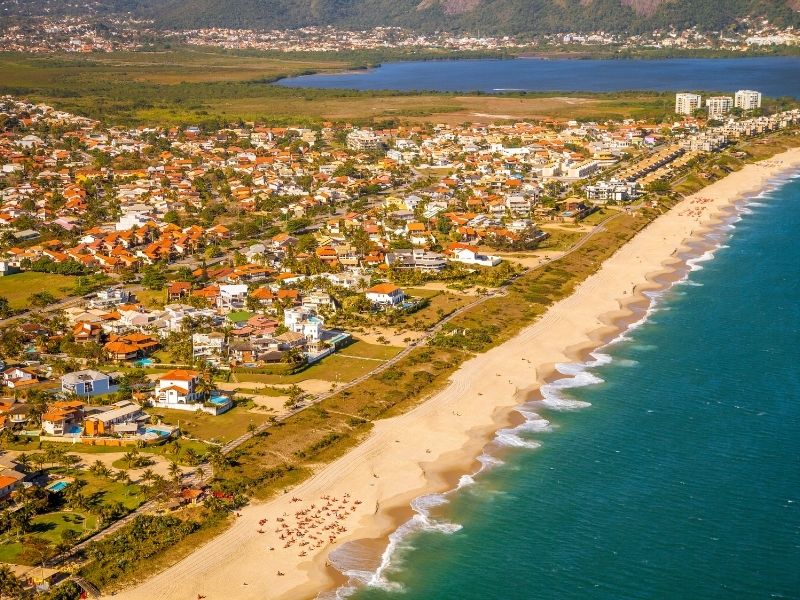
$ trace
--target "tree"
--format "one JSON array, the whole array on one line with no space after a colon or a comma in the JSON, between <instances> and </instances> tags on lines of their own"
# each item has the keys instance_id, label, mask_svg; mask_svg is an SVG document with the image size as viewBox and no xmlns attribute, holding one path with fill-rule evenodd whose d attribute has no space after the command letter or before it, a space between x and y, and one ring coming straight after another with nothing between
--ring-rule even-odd
<instances>
[{"instance_id":1,"label":"tree","mask_svg":"<svg viewBox=\"0 0 800 600\"><path fill-rule=\"evenodd\" d=\"M21 597L23 590L23 586L8 565L4 564L0 564L0 600L5 597L13 599Z\"/></svg>"},{"instance_id":2,"label":"tree","mask_svg":"<svg viewBox=\"0 0 800 600\"><path fill-rule=\"evenodd\" d=\"M0 296L0 318L6 318L12 315L14 311L11 309L10 304L7 298Z\"/></svg>"},{"instance_id":3,"label":"tree","mask_svg":"<svg viewBox=\"0 0 800 600\"><path fill-rule=\"evenodd\" d=\"M39 307L43 307L48 306L56 302L56 298L49 292L45 291L41 291L30 295L28 301L31 305Z\"/></svg>"},{"instance_id":4,"label":"tree","mask_svg":"<svg viewBox=\"0 0 800 600\"><path fill-rule=\"evenodd\" d=\"M168 472L174 483L179 484L181 480L182 476L182 471L176 462L171 462L171 463L168 469Z\"/></svg>"}]
</instances>

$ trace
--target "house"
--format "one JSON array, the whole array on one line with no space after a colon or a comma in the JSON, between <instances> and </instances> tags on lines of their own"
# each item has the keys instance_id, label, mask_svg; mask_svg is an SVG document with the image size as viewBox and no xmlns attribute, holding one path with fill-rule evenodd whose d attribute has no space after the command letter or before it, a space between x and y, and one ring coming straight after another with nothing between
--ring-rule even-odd
<instances>
[{"instance_id":1,"label":"house","mask_svg":"<svg viewBox=\"0 0 800 600\"><path fill-rule=\"evenodd\" d=\"M174 281L169 284L167 291L167 302L173 302L178 301L189 296L192 289L192 285L190 282Z\"/></svg>"},{"instance_id":2,"label":"house","mask_svg":"<svg viewBox=\"0 0 800 600\"><path fill-rule=\"evenodd\" d=\"M86 396L91 396L116 392L118 389L118 378L120 374L116 373L112 374L106 374L98 371L88 369L65 374L61 378L62 391L67 394L74 394L81 397Z\"/></svg>"},{"instance_id":3,"label":"house","mask_svg":"<svg viewBox=\"0 0 800 600\"><path fill-rule=\"evenodd\" d=\"M83 419L83 411L84 403L79 401L63 401L53 403L41 417L42 428L45 433L53 436L74 435L80 435L82 432L81 424Z\"/></svg>"},{"instance_id":4,"label":"house","mask_svg":"<svg viewBox=\"0 0 800 600\"><path fill-rule=\"evenodd\" d=\"M28 369L20 367L11 367L2 372L3 381L6 386L11 389L18 389L25 386L34 384L38 382L38 376L32 371Z\"/></svg>"},{"instance_id":5,"label":"house","mask_svg":"<svg viewBox=\"0 0 800 600\"><path fill-rule=\"evenodd\" d=\"M476 246L460 243L450 243L446 249L445 253L449 256L451 261L472 265L477 265L491 267L495 266L501 263L502 259L496 256L481 254Z\"/></svg>"},{"instance_id":6,"label":"house","mask_svg":"<svg viewBox=\"0 0 800 600\"><path fill-rule=\"evenodd\" d=\"M107 343L104 345L104 349L112 360L121 361L133 360L147 355L158 347L159 342L151 336L135 333L120 336L112 335Z\"/></svg>"},{"instance_id":7,"label":"house","mask_svg":"<svg viewBox=\"0 0 800 600\"><path fill-rule=\"evenodd\" d=\"M176 369L161 376L158 381L151 402L154 407L188 411L195 411L199 410L214 415L220 414L230 409L233 404L229 397L207 392L202 390L200 373L193 370Z\"/></svg>"},{"instance_id":8,"label":"house","mask_svg":"<svg viewBox=\"0 0 800 600\"><path fill-rule=\"evenodd\" d=\"M303 307L287 308L284 312L284 324L290 332L301 333L306 340L315 342L319 341L322 330L323 319L317 315L314 310Z\"/></svg>"},{"instance_id":9,"label":"house","mask_svg":"<svg viewBox=\"0 0 800 600\"><path fill-rule=\"evenodd\" d=\"M113 404L98 411L86 417L84 423L84 434L88 436L99 436L113 434L136 434L142 424L146 423L149 418L143 411L141 406L128 400L124 400Z\"/></svg>"},{"instance_id":10,"label":"house","mask_svg":"<svg viewBox=\"0 0 800 600\"><path fill-rule=\"evenodd\" d=\"M72 331L73 339L76 344L100 343L103 333L103 329L99 324L90 322L77 322L74 326Z\"/></svg>"},{"instance_id":11,"label":"house","mask_svg":"<svg viewBox=\"0 0 800 600\"><path fill-rule=\"evenodd\" d=\"M366 298L375 304L383 306L394 306L402 303L405 298L405 295L402 289L390 283L384 283L373 286L365 291Z\"/></svg>"},{"instance_id":12,"label":"house","mask_svg":"<svg viewBox=\"0 0 800 600\"><path fill-rule=\"evenodd\" d=\"M217 307L221 309L230 311L237 310L245 309L248 292L248 285L241 284L223 285L219 286L219 295L217 298Z\"/></svg>"},{"instance_id":13,"label":"house","mask_svg":"<svg viewBox=\"0 0 800 600\"><path fill-rule=\"evenodd\" d=\"M0 475L0 499L5 498L11 494L21 483L21 480L18 478L6 475Z\"/></svg>"},{"instance_id":14,"label":"house","mask_svg":"<svg viewBox=\"0 0 800 600\"><path fill-rule=\"evenodd\" d=\"M385 254L385 261L387 265L395 269L407 270L408 269L417 269L423 271L442 271L446 266L446 259L442 254L419 249L399 249Z\"/></svg>"},{"instance_id":15,"label":"house","mask_svg":"<svg viewBox=\"0 0 800 600\"><path fill-rule=\"evenodd\" d=\"M226 346L224 334L219 332L206 333L194 333L192 336L193 360L203 360L217 364L219 364L225 353Z\"/></svg>"}]
</instances>

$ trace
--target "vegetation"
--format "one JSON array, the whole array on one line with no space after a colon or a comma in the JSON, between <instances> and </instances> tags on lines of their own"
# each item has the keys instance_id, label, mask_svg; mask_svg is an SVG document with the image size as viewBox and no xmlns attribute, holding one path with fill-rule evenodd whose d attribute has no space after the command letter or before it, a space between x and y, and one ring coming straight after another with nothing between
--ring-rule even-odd
<instances>
[{"instance_id":1,"label":"vegetation","mask_svg":"<svg viewBox=\"0 0 800 600\"><path fill-rule=\"evenodd\" d=\"M331 25L352 29L363 29L383 25L405 26L424 31L448 30L478 32L486 34L519 34L556 33L566 31L650 31L654 29L696 27L708 30L724 29L743 16L763 16L780 25L799 25L800 21L790 0L726 0L723 7L716 0L590 0L591 10L585 0L498 0L468 3L451 0L436 0L425 2L418 0L233 0L223 4L197 0L111 0L101 4L104 12L136 10L140 16L152 18L166 28L229 27L294 28L312 25ZM23 4L26 14L35 14L36 6L53 5L45 0L28 0ZM55 9L63 14L75 11L74 5L58 2Z\"/></svg>"}]
</instances>

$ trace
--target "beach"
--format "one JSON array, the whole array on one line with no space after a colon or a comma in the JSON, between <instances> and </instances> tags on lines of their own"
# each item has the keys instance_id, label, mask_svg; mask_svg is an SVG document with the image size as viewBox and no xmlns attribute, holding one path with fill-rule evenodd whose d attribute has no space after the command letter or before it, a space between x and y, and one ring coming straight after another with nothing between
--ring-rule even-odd
<instances>
[{"instance_id":1,"label":"beach","mask_svg":"<svg viewBox=\"0 0 800 600\"><path fill-rule=\"evenodd\" d=\"M688 256L704 250L692 241L716 224L741 196L759 193L771 179L787 171L800 169L800 150L795 149L758 164L749 165L689 197L647 227L609 259L569 297L553 305L542 318L505 343L464 363L452 376L448 386L407 414L377 422L367 440L302 484L269 502L247 506L230 529L178 563L139 585L115 594L117 598L223 599L308 598L339 584L341 579L327 564L330 551L354 540L369 540L376 562L389 534L413 514L409 503L419 496L453 489L461 475L477 470L476 460L498 430L516 421L515 407L535 395L540 385L556 376L555 364L583 360L587 352L606 342L643 310L648 299L641 292L663 286L665 281L685 267Z\"/></svg>"}]
</instances>

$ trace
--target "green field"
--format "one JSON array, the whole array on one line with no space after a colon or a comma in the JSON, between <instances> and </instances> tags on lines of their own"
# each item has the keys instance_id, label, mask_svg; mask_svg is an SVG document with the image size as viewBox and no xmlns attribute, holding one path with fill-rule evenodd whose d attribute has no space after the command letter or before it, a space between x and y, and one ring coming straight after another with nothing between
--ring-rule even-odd
<instances>
[{"instance_id":1,"label":"green field","mask_svg":"<svg viewBox=\"0 0 800 600\"><path fill-rule=\"evenodd\" d=\"M392 346L372 344L359 340L339 351L340 356L358 357L367 359L388 360L397 355L403 349L396 346Z\"/></svg>"},{"instance_id":2,"label":"green field","mask_svg":"<svg viewBox=\"0 0 800 600\"><path fill-rule=\"evenodd\" d=\"M244 407L236 406L224 414L213 416L206 413L164 409L153 409L150 413L160 417L166 424L179 425L184 435L197 439L222 443L235 439L248 431L250 422L257 426L268 420L268 415L249 412ZM182 440L181 445L185 444Z\"/></svg>"},{"instance_id":3,"label":"green field","mask_svg":"<svg viewBox=\"0 0 800 600\"><path fill-rule=\"evenodd\" d=\"M29 307L28 299L31 294L38 292L48 292L58 299L62 298L70 294L76 282L76 277L54 274L34 272L29 271L0 278L0 296L7 298L12 309L23 309Z\"/></svg>"},{"instance_id":4,"label":"green field","mask_svg":"<svg viewBox=\"0 0 800 600\"><path fill-rule=\"evenodd\" d=\"M319 379L332 382L345 383L370 371L376 367L376 361L363 359L368 357L351 357L334 354L323 359L298 373L287 375L282 375L236 372L236 379L240 382L255 382L269 384L294 384L310 379Z\"/></svg>"},{"instance_id":5,"label":"green field","mask_svg":"<svg viewBox=\"0 0 800 600\"><path fill-rule=\"evenodd\" d=\"M118 123L181 124L217 125L239 119L290 124L328 120L351 121L392 120L460 123L475 119L475 114L497 115L497 120L516 120L524 118L636 118L665 116L672 111L673 99L666 93L573 94L569 97L543 94L468 95L372 91L293 89L269 84L282 76L356 68L404 57L402 53L371 52L311 53L238 52L207 48L180 47L164 51L78 55L72 54L38 55L0 52L0 92L47 102L61 109Z\"/></svg>"}]
</instances>

